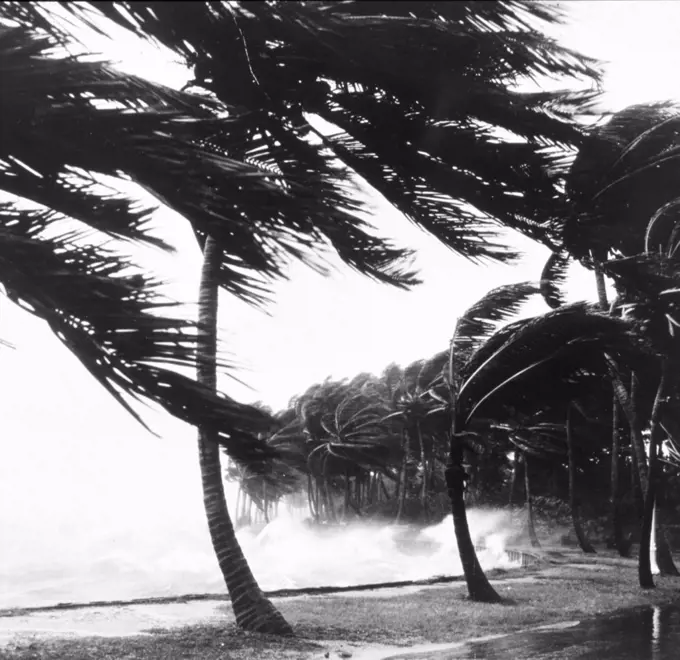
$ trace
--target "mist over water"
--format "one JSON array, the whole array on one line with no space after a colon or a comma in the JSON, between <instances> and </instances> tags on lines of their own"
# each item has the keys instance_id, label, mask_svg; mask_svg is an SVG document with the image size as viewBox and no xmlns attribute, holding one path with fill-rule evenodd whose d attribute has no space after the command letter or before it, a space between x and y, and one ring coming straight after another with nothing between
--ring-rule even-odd
<instances>
[{"instance_id":1,"label":"mist over water","mask_svg":"<svg viewBox=\"0 0 680 660\"><path fill-rule=\"evenodd\" d=\"M47 520L32 528L29 519L4 520L0 559L0 608L42 606L65 602L85 602L182 595L192 593L224 593L225 588L214 557L200 506L184 508L180 519L153 513L154 501L149 502L137 504L136 515L126 506L127 516L101 516L97 521L73 514L70 520ZM312 526L302 518L305 513L280 507L280 515L267 525L242 528L237 535L255 575L264 590L318 586L345 586L462 574L450 516L439 524L419 530L403 525L356 523L334 527ZM468 515L474 542L488 549L478 552L483 568L512 566L502 549L511 532L510 519L502 512L471 510Z\"/></svg>"}]
</instances>

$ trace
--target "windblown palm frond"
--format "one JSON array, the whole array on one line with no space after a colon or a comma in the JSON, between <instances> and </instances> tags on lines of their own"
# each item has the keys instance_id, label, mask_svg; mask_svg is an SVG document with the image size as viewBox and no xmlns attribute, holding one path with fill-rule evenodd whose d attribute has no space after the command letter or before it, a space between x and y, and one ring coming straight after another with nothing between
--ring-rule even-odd
<instances>
[{"instance_id":1,"label":"windblown palm frond","mask_svg":"<svg viewBox=\"0 0 680 660\"><path fill-rule=\"evenodd\" d=\"M368 232L368 225L357 217L362 205L353 200L344 175L321 154L299 167L276 171L269 167L266 159L248 151L254 146L248 137L254 128L250 116L236 113L219 118L204 98L181 94L118 72L104 65L51 54L52 41L22 28L3 28L0 33L0 66L3 82L0 188L90 224L95 228L121 237L149 240L143 230L150 211L116 195L98 193L95 173L131 179L191 222L197 231L212 235L224 251L221 284L232 293L251 302L262 300L266 288L260 277L284 277L286 254L323 269L318 252L331 245L351 267L380 280L406 287L418 281L400 265L410 256L409 250L399 250ZM285 139L268 154L273 158L287 146Z\"/></svg>"},{"instance_id":2,"label":"windblown palm frond","mask_svg":"<svg viewBox=\"0 0 680 660\"><path fill-rule=\"evenodd\" d=\"M449 352L446 350L438 353L428 360L424 361L418 376L418 381L417 385L419 390L423 392L427 390L431 387L443 381L444 372L448 364Z\"/></svg>"},{"instance_id":3,"label":"windblown palm frond","mask_svg":"<svg viewBox=\"0 0 680 660\"><path fill-rule=\"evenodd\" d=\"M587 140L582 144L569 176L567 190L572 206L571 212L564 222L564 243L569 252L581 260L592 254L603 260L609 255L629 257L651 248L656 250L658 244L657 235L665 239L669 228L678 225L680 206L677 182L680 171L680 107L672 103L657 103L632 106L612 116L609 122L592 130Z\"/></svg>"},{"instance_id":4,"label":"windblown palm frond","mask_svg":"<svg viewBox=\"0 0 680 660\"><path fill-rule=\"evenodd\" d=\"M334 241L346 261L371 276L401 284L412 280L396 264L404 255L365 233L355 214L357 206L329 172L285 177L212 146L212 136L238 124L239 116L220 119L215 111L224 107L202 98L176 92L118 72L101 63L70 57L56 49L52 40L22 27L0 27L0 72L4 91L0 104L0 189L14 199L2 206L0 279L11 298L44 319L86 367L122 404L128 396L156 402L187 422L217 429L219 439L235 459L255 463L274 452L254 435L270 428L270 416L213 393L158 363L196 368L196 325L182 320L161 318L159 312L173 307L158 296L154 282L143 277L129 279L125 271L134 265L100 248L82 246L85 239L109 236L166 247L149 233L147 223L152 210L117 191L115 181L133 180L192 222L196 230L214 235L226 252L222 267L222 285L244 300L257 301L267 292L261 278L282 275L286 254L320 264L316 251ZM110 189L101 182L101 174L113 178ZM88 236L74 220L90 226Z\"/></svg>"},{"instance_id":5,"label":"windblown palm frond","mask_svg":"<svg viewBox=\"0 0 680 660\"><path fill-rule=\"evenodd\" d=\"M474 353L461 371L461 385L457 402L457 428L463 429L474 416L482 413L486 406L501 397L508 408L525 407L533 411L545 400L571 400L579 390L581 378L590 374L607 373L608 366L604 356L613 356L623 364L636 365L642 362L642 345L631 336L631 325L623 320L597 313L588 305L580 303L507 326L493 336ZM556 388L562 390L565 386L572 389L572 393L555 393ZM530 381L535 387L526 388Z\"/></svg>"},{"instance_id":6,"label":"windblown palm frond","mask_svg":"<svg viewBox=\"0 0 680 660\"><path fill-rule=\"evenodd\" d=\"M560 288L565 285L567 278L567 273L571 258L568 252L553 252L546 263L541 274L540 289L542 295L547 305L553 309L556 309L565 304L564 295Z\"/></svg>"},{"instance_id":7,"label":"windblown palm frond","mask_svg":"<svg viewBox=\"0 0 680 660\"><path fill-rule=\"evenodd\" d=\"M171 367L195 368L197 336L195 322L161 315L174 306L157 291L158 283L146 276L133 272L133 264L123 257L100 247L85 245L69 228L60 236L57 231L67 223L48 211L18 210L15 204L1 204L0 209L0 275L7 295L12 301L47 322L52 331L119 403L141 421L131 404L135 401L154 402L190 424L202 423L214 428L232 458L250 464L257 471L273 453L267 446L256 441L255 434L270 428L273 422L270 416L250 406L240 404L222 395L217 395ZM44 233L49 226L51 237Z\"/></svg>"},{"instance_id":8,"label":"windblown palm frond","mask_svg":"<svg viewBox=\"0 0 680 660\"><path fill-rule=\"evenodd\" d=\"M529 282L525 282L497 287L489 292L473 305L467 309L457 322L452 340L451 353L455 365L462 365L479 346L485 340L497 329L499 323L517 314L523 304L540 292L539 285ZM458 372L455 368L454 374Z\"/></svg>"},{"instance_id":9,"label":"windblown palm frond","mask_svg":"<svg viewBox=\"0 0 680 660\"><path fill-rule=\"evenodd\" d=\"M598 82L599 73L593 61L559 46L540 32L542 24L560 21L554 7L521 1L503 3L451 2L398 3L344 2L253 2L210 3L94 2L65 5L65 9L102 32L107 32L103 15L144 37L154 39L184 57L194 70L196 83L230 106L249 110L253 124L245 154L262 146L264 158L286 175L293 168L315 169L307 165L322 153L332 154L371 185L406 216L454 250L470 258L505 260L513 255L496 237L499 222L554 247L556 239L553 226L564 147L578 144L581 137L573 116L587 111L596 94L588 91L523 93L510 90L517 82L542 76ZM309 114L330 122L340 132L320 134ZM26 18L27 9L20 3L8 3L9 11ZM312 148L306 137L312 131L319 143Z\"/></svg>"}]
</instances>

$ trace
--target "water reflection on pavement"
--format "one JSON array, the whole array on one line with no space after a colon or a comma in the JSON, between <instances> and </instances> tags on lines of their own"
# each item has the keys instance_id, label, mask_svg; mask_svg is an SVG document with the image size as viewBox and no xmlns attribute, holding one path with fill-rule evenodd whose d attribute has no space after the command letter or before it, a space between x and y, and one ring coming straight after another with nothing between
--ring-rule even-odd
<instances>
[{"instance_id":1,"label":"water reflection on pavement","mask_svg":"<svg viewBox=\"0 0 680 660\"><path fill-rule=\"evenodd\" d=\"M673 606L639 608L622 614L590 619L572 627L521 632L490 640L470 642L452 649L425 653L412 652L389 656L389 660L425 659L434 660L595 660L678 660L680 656L680 603Z\"/></svg>"}]
</instances>

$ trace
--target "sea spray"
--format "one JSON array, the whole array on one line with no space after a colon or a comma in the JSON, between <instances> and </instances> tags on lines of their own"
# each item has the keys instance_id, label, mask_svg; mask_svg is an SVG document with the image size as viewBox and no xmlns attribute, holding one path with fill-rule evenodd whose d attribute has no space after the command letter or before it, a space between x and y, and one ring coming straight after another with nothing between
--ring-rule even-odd
<instances>
[{"instance_id":1,"label":"sea spray","mask_svg":"<svg viewBox=\"0 0 680 660\"><path fill-rule=\"evenodd\" d=\"M59 535L59 543L41 551L35 546L30 558L7 554L8 546L3 547L3 561L0 565L0 608L48 605L55 603L181 595L189 593L225 593L200 511L196 511L190 519L186 516L174 526L170 518L148 519L146 528L133 534L118 522L115 529L92 526L74 535ZM462 574L451 516L427 528L371 522L355 522L337 525L316 525L281 506L279 516L265 526L244 527L236 533L261 588L268 590L317 586L346 586L383 582L426 579L431 577ZM512 533L511 517L502 511L471 509L468 513L471 532L483 569L512 566L504 550L506 541Z\"/></svg>"}]
</instances>

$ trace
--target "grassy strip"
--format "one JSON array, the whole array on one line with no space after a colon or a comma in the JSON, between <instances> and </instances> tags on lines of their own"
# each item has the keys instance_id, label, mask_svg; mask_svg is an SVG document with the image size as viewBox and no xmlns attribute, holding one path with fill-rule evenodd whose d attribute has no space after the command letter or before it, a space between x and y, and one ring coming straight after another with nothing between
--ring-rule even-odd
<instances>
[{"instance_id":1,"label":"grassy strip","mask_svg":"<svg viewBox=\"0 0 680 660\"><path fill-rule=\"evenodd\" d=\"M664 603L679 599L680 579L656 578L657 589L644 591L637 587L636 561L615 559L611 556L579 557L579 565L568 565L577 557L552 558L552 566L511 574L532 578L528 580L498 580L495 585L505 600L503 604L489 605L469 602L466 598L464 585L460 583L426 587L419 591L393 595L373 593L369 596L341 594L277 600L277 605L296 630L299 639L284 640L240 632L235 628L231 614L225 614L225 624L201 625L167 631L155 630L152 635L123 638L94 638L35 640L0 649L0 659L5 660L109 660L168 660L172 659L203 660L261 658L265 660L321 658L327 649L332 657L338 658L332 651L341 646L349 651L368 644L409 645L428 642L449 642L516 630L531 626L576 619L634 606Z\"/></svg>"}]
</instances>

